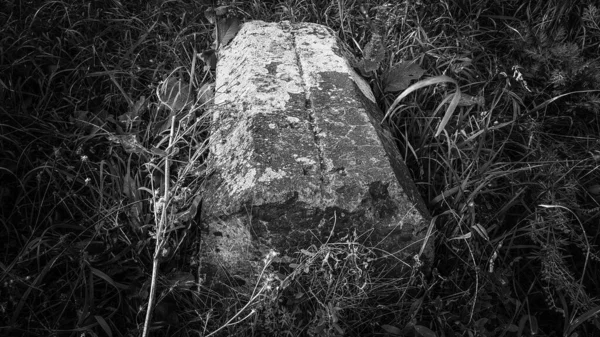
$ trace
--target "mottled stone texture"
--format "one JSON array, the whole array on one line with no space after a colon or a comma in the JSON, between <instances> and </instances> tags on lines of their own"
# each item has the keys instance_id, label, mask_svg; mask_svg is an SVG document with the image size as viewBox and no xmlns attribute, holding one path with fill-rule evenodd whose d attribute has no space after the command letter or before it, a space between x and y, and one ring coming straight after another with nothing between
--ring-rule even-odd
<instances>
[{"instance_id":1,"label":"mottled stone texture","mask_svg":"<svg viewBox=\"0 0 600 337\"><path fill-rule=\"evenodd\" d=\"M220 52L217 70L215 99L212 111L212 128L209 163L214 172L207 181L202 209L203 232L201 253L202 269L208 278L223 273L245 280L252 278L269 248L283 254L290 254L314 244L332 242L355 231L366 245L384 250L411 264L413 256L420 251L430 222L426 208L388 131L379 126L383 114L378 110L368 86L354 71L340 52L335 35L329 28L315 24L269 23L255 21L245 23L234 40ZM420 259L426 261L433 256L429 240Z\"/></svg>"}]
</instances>

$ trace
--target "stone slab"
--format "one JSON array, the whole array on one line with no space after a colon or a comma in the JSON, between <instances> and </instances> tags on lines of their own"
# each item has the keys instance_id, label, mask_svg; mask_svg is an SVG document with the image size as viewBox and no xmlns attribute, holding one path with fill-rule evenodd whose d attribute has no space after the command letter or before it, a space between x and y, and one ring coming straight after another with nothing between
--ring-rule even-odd
<instances>
[{"instance_id":1,"label":"stone slab","mask_svg":"<svg viewBox=\"0 0 600 337\"><path fill-rule=\"evenodd\" d=\"M213 173L206 182L202 208L203 236L201 260L207 274L225 272L245 279L260 269L261 261L271 248L285 256L310 246L338 240L346 235L359 234L362 242L409 260L420 251L430 222L429 214L388 131L380 126L381 113L366 82L355 72L341 53L335 33L327 27L310 23L271 23L252 21L244 24L233 41L220 51L216 74L209 161ZM432 259L431 244L427 244L421 259Z\"/></svg>"}]
</instances>

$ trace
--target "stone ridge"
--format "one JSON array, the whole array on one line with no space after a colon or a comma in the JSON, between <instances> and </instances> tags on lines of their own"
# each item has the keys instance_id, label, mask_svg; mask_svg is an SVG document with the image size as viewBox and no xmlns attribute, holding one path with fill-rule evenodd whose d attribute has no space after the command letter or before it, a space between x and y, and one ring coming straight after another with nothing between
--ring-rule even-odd
<instances>
[{"instance_id":1,"label":"stone ridge","mask_svg":"<svg viewBox=\"0 0 600 337\"><path fill-rule=\"evenodd\" d=\"M327 27L309 23L271 23L253 21L245 23L234 40L220 52L217 68L215 100L212 111L209 165L213 172L206 182L202 212L202 220L205 231L200 255L206 277L232 275L249 281L256 276L266 252L272 249L284 254L290 254L308 246L337 240L356 231L366 244L394 254L405 261L420 251L430 218L395 144L389 133L378 123L384 115L378 110L367 83L354 72L346 59L341 56L335 34ZM432 259L431 244L427 244L422 259Z\"/></svg>"}]
</instances>

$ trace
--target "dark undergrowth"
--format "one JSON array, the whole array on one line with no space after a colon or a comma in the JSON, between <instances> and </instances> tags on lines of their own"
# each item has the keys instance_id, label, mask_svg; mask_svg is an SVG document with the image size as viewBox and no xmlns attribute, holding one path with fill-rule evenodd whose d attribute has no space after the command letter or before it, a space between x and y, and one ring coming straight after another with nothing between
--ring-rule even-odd
<instances>
[{"instance_id":1,"label":"dark undergrowth","mask_svg":"<svg viewBox=\"0 0 600 337\"><path fill-rule=\"evenodd\" d=\"M600 10L594 0L504 1L484 0L434 1L275 0L271 1L92 1L1 1L0 7L0 336L135 336L139 335L168 336L600 336L600 230ZM199 230L196 217L206 170L209 107L215 73L211 59L216 21L212 17L319 23L331 27L357 59L370 57L376 39L384 51L363 74L368 79L422 195L436 221L435 242L436 257L427 274L416 268L404 279L389 278L377 262L376 250L361 243L360 234L318 246L305 247L287 262L270 253L265 256L263 272L251 295L205 287L198 275ZM444 83L424 85L397 102L399 92L388 89L395 64L411 61L423 71L421 81L445 75L459 85L462 102L444 119L448 98L457 91ZM156 299L150 301L153 269L155 274ZM154 316L145 324L149 301Z\"/></svg>"}]
</instances>

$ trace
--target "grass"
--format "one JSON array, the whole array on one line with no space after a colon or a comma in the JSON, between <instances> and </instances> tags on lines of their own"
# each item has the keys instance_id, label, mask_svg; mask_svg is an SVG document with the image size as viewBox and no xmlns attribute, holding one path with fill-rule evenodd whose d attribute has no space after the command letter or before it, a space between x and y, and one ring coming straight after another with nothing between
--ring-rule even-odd
<instances>
[{"instance_id":1,"label":"grass","mask_svg":"<svg viewBox=\"0 0 600 337\"><path fill-rule=\"evenodd\" d=\"M600 9L591 1L495 1L489 0L388 2L376 0L365 3L363 16L357 1L278 0L225 2L228 16L249 20L313 22L330 26L359 59L374 35L382 37L385 56L367 76L411 172L436 221L435 242L436 258L428 273L416 268L405 279L390 278L377 260L380 252L361 243L360 234L300 250L291 260L267 253L261 278L246 295L231 288L206 288L198 276L200 231L195 218L206 169L208 122L205 112L211 96L194 94L214 81L214 71L201 60L213 43L213 24L204 16L212 1L4 2L0 7L0 333L7 336L132 336L146 334L157 336L222 336L226 335L295 336L600 336L599 230L600 218L600 59ZM453 112L442 102L457 89L442 83L421 86L392 106L401 92L385 92L386 75L399 61L413 61L425 72L422 80L444 75L456 82L463 97L473 97L476 104L459 104ZM173 107L185 107L183 114L171 113ZM147 321L148 306L154 315Z\"/></svg>"}]
</instances>

